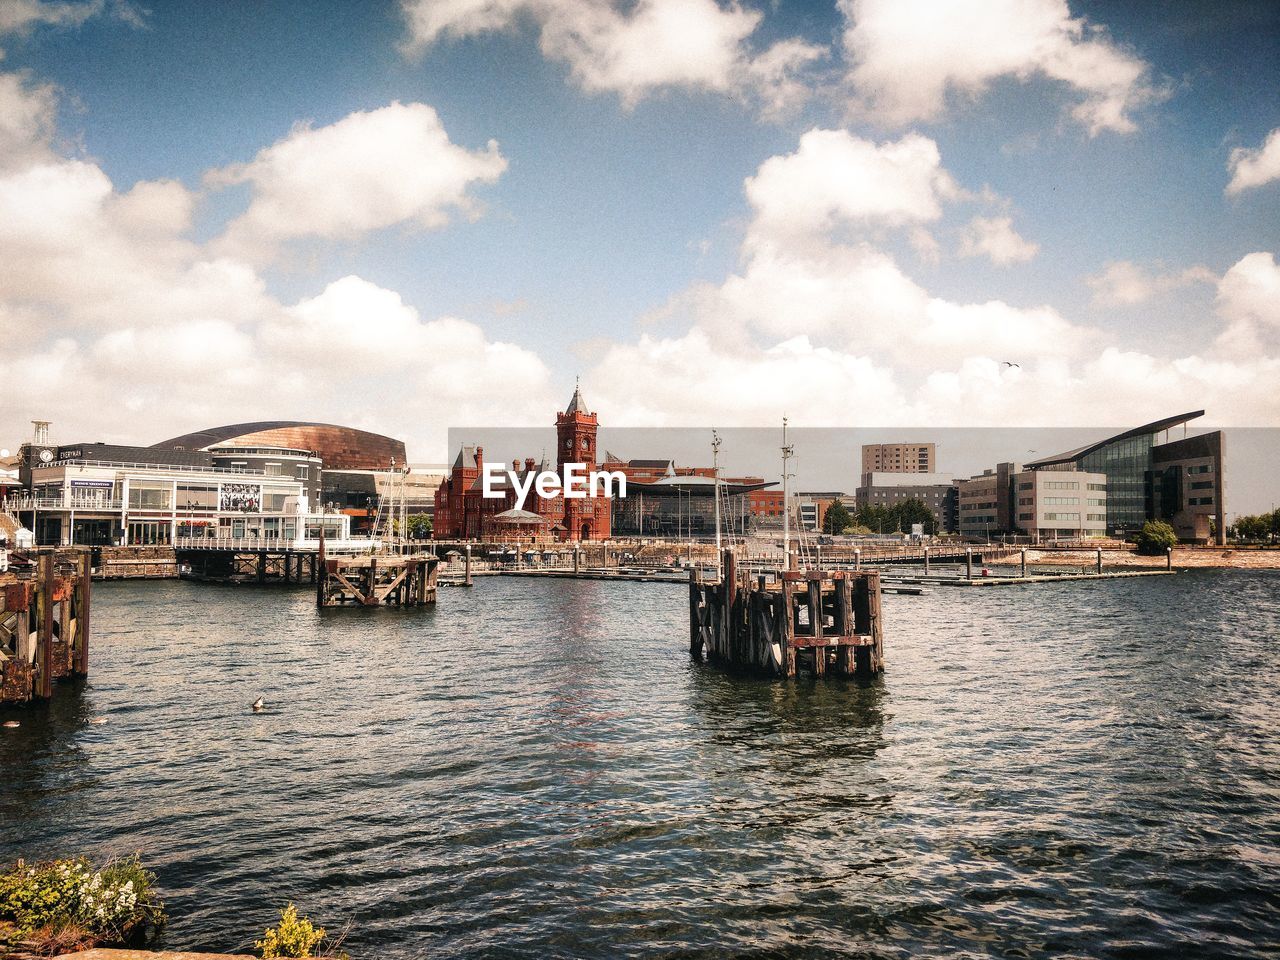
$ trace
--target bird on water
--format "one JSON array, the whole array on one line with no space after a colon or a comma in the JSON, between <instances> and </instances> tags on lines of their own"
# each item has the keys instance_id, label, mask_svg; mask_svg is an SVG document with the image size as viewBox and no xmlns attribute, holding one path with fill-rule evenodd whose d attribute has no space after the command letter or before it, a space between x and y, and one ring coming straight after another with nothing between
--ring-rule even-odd
<instances>
[{"instance_id":1,"label":"bird on water","mask_svg":"<svg viewBox=\"0 0 1280 960\"><path fill-rule=\"evenodd\" d=\"M260 696L252 705L252 711L256 713L264 711L265 706L265 700Z\"/></svg>"}]
</instances>

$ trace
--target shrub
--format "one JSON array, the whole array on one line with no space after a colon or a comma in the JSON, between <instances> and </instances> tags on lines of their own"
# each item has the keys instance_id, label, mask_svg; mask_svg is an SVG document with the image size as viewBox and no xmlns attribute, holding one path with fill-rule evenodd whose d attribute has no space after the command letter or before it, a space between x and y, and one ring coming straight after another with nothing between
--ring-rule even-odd
<instances>
[{"instance_id":1,"label":"shrub","mask_svg":"<svg viewBox=\"0 0 1280 960\"><path fill-rule=\"evenodd\" d=\"M263 940L255 941L255 945L263 958L306 958L314 956L312 951L326 938L326 931L322 928L315 928L309 919L298 917L296 907L290 903L282 912L278 927L265 929Z\"/></svg>"},{"instance_id":2,"label":"shrub","mask_svg":"<svg viewBox=\"0 0 1280 960\"><path fill-rule=\"evenodd\" d=\"M38 951L41 943L52 943L67 939L100 944L138 944L152 937L165 923L163 905L153 890L154 876L144 869L136 856L107 863L96 871L86 858L65 859L35 864L19 863L0 877L0 921L11 925L10 938L21 938Z\"/></svg>"},{"instance_id":3,"label":"shrub","mask_svg":"<svg viewBox=\"0 0 1280 960\"><path fill-rule=\"evenodd\" d=\"M1163 555L1167 549L1177 545L1178 541L1176 534L1170 525L1163 521L1152 520L1145 523L1135 539L1138 554L1147 555Z\"/></svg>"}]
</instances>

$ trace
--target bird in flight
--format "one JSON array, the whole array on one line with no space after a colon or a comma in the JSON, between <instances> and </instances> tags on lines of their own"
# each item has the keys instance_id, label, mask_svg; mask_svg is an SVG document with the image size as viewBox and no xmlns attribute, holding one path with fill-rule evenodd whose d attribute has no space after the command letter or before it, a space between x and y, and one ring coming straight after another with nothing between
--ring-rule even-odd
<instances>
[{"instance_id":1,"label":"bird in flight","mask_svg":"<svg viewBox=\"0 0 1280 960\"><path fill-rule=\"evenodd\" d=\"M1007 367L1016 367L1020 368L1020 364L1008 361L1003 361L1003 365Z\"/></svg>"}]
</instances>

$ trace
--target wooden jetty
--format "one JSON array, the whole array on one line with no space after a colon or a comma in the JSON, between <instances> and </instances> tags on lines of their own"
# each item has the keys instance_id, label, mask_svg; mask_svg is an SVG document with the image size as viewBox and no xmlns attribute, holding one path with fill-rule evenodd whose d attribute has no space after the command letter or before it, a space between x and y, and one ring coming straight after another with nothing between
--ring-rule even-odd
<instances>
[{"instance_id":1,"label":"wooden jetty","mask_svg":"<svg viewBox=\"0 0 1280 960\"><path fill-rule=\"evenodd\" d=\"M424 554L402 555L389 554L325 558L322 552L316 584L316 597L319 608L353 605L370 606L422 606L436 603L438 558Z\"/></svg>"},{"instance_id":2,"label":"wooden jetty","mask_svg":"<svg viewBox=\"0 0 1280 960\"><path fill-rule=\"evenodd\" d=\"M34 576L0 575L0 703L20 703L53 697L53 681L67 677L88 675L92 568L89 548L40 548L23 552L35 565Z\"/></svg>"},{"instance_id":3,"label":"wooden jetty","mask_svg":"<svg viewBox=\"0 0 1280 960\"><path fill-rule=\"evenodd\" d=\"M690 656L728 667L754 671L780 677L793 677L805 667L816 677L831 675L869 677L884 670L880 577L879 571L785 571L773 580L762 574L750 580L739 576L734 552L726 550L722 558L723 579L706 583L699 569L689 571Z\"/></svg>"}]
</instances>

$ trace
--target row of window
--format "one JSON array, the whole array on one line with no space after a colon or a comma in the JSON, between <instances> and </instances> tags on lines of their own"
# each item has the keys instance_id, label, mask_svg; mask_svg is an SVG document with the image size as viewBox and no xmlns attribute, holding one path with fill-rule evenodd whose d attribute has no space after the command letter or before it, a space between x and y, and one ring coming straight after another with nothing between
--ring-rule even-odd
<instances>
[{"instance_id":1,"label":"row of window","mask_svg":"<svg viewBox=\"0 0 1280 960\"><path fill-rule=\"evenodd\" d=\"M1214 498L1210 496L1211 497L1189 498L1188 502L1190 505L1209 506L1214 504Z\"/></svg>"}]
</instances>

